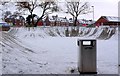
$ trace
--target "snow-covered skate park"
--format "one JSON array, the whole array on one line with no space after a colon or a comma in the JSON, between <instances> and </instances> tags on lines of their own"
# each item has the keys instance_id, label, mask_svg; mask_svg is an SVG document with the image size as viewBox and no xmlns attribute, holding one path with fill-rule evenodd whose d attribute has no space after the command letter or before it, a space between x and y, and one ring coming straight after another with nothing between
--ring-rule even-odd
<instances>
[{"instance_id":1,"label":"snow-covered skate park","mask_svg":"<svg viewBox=\"0 0 120 76\"><path fill-rule=\"evenodd\" d=\"M118 36L119 36L117 27L103 27L95 28L88 27L90 28L82 27L46 27L42 26L44 27L39 27L33 28L32 26L29 30L29 28L22 27L18 28L16 27L12 28L7 32L1 32L0 44L2 47L2 69L1 69L3 74L71 74L71 69L72 69L76 70L72 73L75 74L79 74L78 69L77 71L78 55L78 51L77 40L80 39L96 39L97 41L97 70L98 74L118 74Z\"/></svg>"}]
</instances>

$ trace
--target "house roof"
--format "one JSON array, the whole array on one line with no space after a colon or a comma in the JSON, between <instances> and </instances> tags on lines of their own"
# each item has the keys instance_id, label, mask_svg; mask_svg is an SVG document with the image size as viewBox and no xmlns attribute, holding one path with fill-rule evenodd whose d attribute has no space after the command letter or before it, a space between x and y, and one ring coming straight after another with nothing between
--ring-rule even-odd
<instances>
[{"instance_id":1,"label":"house roof","mask_svg":"<svg viewBox=\"0 0 120 76\"><path fill-rule=\"evenodd\" d=\"M120 17L108 16L101 16L111 22L120 22Z\"/></svg>"},{"instance_id":2,"label":"house roof","mask_svg":"<svg viewBox=\"0 0 120 76\"><path fill-rule=\"evenodd\" d=\"M91 24L95 22L91 20L82 19L78 19L79 23L86 24Z\"/></svg>"},{"instance_id":3,"label":"house roof","mask_svg":"<svg viewBox=\"0 0 120 76\"><path fill-rule=\"evenodd\" d=\"M15 19L24 20L26 19L22 16L17 16L13 15L9 15L8 14L7 19Z\"/></svg>"},{"instance_id":4,"label":"house roof","mask_svg":"<svg viewBox=\"0 0 120 76\"><path fill-rule=\"evenodd\" d=\"M67 19L62 17L58 17L58 21L64 22L68 22L68 20Z\"/></svg>"},{"instance_id":5,"label":"house roof","mask_svg":"<svg viewBox=\"0 0 120 76\"><path fill-rule=\"evenodd\" d=\"M68 20L69 23L73 23L73 20Z\"/></svg>"},{"instance_id":6,"label":"house roof","mask_svg":"<svg viewBox=\"0 0 120 76\"><path fill-rule=\"evenodd\" d=\"M57 21L64 22L68 22L67 18L55 16L47 16L49 17L49 21L54 21L52 22Z\"/></svg>"},{"instance_id":7,"label":"house roof","mask_svg":"<svg viewBox=\"0 0 120 76\"><path fill-rule=\"evenodd\" d=\"M24 20L26 19L22 16L17 16L16 19L23 20Z\"/></svg>"},{"instance_id":8,"label":"house roof","mask_svg":"<svg viewBox=\"0 0 120 76\"><path fill-rule=\"evenodd\" d=\"M54 22L55 20L51 17L50 16L49 21Z\"/></svg>"}]
</instances>

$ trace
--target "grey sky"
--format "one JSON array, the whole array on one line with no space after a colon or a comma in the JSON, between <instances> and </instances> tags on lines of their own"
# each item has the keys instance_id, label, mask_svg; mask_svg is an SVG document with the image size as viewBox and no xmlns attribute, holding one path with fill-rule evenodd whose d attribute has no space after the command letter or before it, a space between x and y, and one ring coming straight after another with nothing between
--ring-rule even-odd
<instances>
[{"instance_id":1,"label":"grey sky","mask_svg":"<svg viewBox=\"0 0 120 76\"><path fill-rule=\"evenodd\" d=\"M90 4L90 6L94 6L94 16L95 20L96 20L102 16L118 16L118 3L120 0L80 0L84 2L89 2ZM82 18L89 19L93 19L93 13L91 13L84 15L80 15L79 18L84 19ZM65 15L65 16L70 17L72 17L70 15L66 14ZM59 2L61 2L65 1L63 0L61 1ZM61 14L60 14L61 16L63 15ZM92 10L92 7L91 8Z\"/></svg>"},{"instance_id":2,"label":"grey sky","mask_svg":"<svg viewBox=\"0 0 120 76\"><path fill-rule=\"evenodd\" d=\"M94 19L96 20L100 18L102 16L118 16L118 3L120 0L81 0L84 2L89 2L90 4L90 6L94 6ZM79 19L93 19L93 13L90 13L85 15L81 15L80 14ZM56 15L57 14L62 17L66 17L65 16L68 18L72 18L73 17L69 14L61 13L54 13L50 15ZM63 4L64 2L64 0L59 1L60 4ZM33 12L37 14L36 12L39 12L41 10L37 10ZM65 5L62 5L61 8L65 8ZM91 8L92 10L92 7Z\"/></svg>"},{"instance_id":3,"label":"grey sky","mask_svg":"<svg viewBox=\"0 0 120 76\"><path fill-rule=\"evenodd\" d=\"M95 19L97 19L101 16L118 16L118 1L120 0L105 0L107 1L103 0L105 1L101 0L101 2L91 2L91 5L94 5L95 9Z\"/></svg>"}]
</instances>

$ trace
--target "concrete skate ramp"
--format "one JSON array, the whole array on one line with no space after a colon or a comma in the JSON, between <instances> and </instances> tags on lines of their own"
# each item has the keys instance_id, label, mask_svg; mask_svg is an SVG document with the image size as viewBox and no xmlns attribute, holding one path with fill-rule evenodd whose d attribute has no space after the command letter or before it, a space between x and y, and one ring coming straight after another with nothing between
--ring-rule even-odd
<instances>
[{"instance_id":1,"label":"concrete skate ramp","mask_svg":"<svg viewBox=\"0 0 120 76\"><path fill-rule=\"evenodd\" d=\"M22 71L26 70L24 69L29 67L25 67L27 66L31 64L31 65L35 65L30 63L32 62L30 61L31 57L31 54L35 54L36 53L32 50L31 49L29 46L28 48L26 44L25 46L25 44L20 41L22 40L20 40L14 36L10 34L4 32L0 32L2 35L2 37L0 37L0 44L2 47L2 74L11 74L11 73L13 74L18 73L16 74L21 73L18 69L22 69Z\"/></svg>"},{"instance_id":2,"label":"concrete skate ramp","mask_svg":"<svg viewBox=\"0 0 120 76\"><path fill-rule=\"evenodd\" d=\"M8 33L2 32L2 37L0 37L0 41L3 43L0 43L1 46L2 44L2 47L9 46L11 48L18 48L18 47L22 49L20 50L27 50L29 52L34 52L23 45L25 44L22 44L22 43L19 39L12 35Z\"/></svg>"},{"instance_id":3,"label":"concrete skate ramp","mask_svg":"<svg viewBox=\"0 0 120 76\"><path fill-rule=\"evenodd\" d=\"M94 30L89 36L93 36L98 30L96 27Z\"/></svg>"},{"instance_id":4,"label":"concrete skate ramp","mask_svg":"<svg viewBox=\"0 0 120 76\"><path fill-rule=\"evenodd\" d=\"M90 33L91 29L92 28L88 28L85 32L84 30L84 35L88 35Z\"/></svg>"},{"instance_id":5,"label":"concrete skate ramp","mask_svg":"<svg viewBox=\"0 0 120 76\"><path fill-rule=\"evenodd\" d=\"M95 38L98 39L105 39L103 40L109 39L115 34L116 30L117 29L113 28L115 29L103 28L103 30L99 36Z\"/></svg>"},{"instance_id":6,"label":"concrete skate ramp","mask_svg":"<svg viewBox=\"0 0 120 76\"><path fill-rule=\"evenodd\" d=\"M116 33L116 29L112 29L108 31L110 32L109 33L106 39L109 39Z\"/></svg>"},{"instance_id":7,"label":"concrete skate ramp","mask_svg":"<svg viewBox=\"0 0 120 76\"><path fill-rule=\"evenodd\" d=\"M18 31L20 29L16 28L13 28L9 30L8 33L12 35L15 35Z\"/></svg>"},{"instance_id":8,"label":"concrete skate ramp","mask_svg":"<svg viewBox=\"0 0 120 76\"><path fill-rule=\"evenodd\" d=\"M20 36L25 38L29 37L28 38L33 36L33 38L38 37L44 38L47 37L86 37L90 38L88 37L93 37L97 39L108 39L112 37L112 35L114 35L116 31L115 28L106 27L100 28L90 28L80 27L76 28L66 27L38 27L33 29L32 27L31 30L28 31L28 29L24 27L25 28L12 28L8 33L18 37L20 37Z\"/></svg>"}]
</instances>

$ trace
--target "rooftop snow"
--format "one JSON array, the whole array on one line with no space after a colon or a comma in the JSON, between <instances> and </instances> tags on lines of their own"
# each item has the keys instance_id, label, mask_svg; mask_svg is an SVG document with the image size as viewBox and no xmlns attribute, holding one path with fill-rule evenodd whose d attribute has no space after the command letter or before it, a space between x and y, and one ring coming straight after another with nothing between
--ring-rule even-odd
<instances>
[{"instance_id":1,"label":"rooftop snow","mask_svg":"<svg viewBox=\"0 0 120 76\"><path fill-rule=\"evenodd\" d=\"M116 22L120 22L120 21L119 17L118 17L106 16L107 20L110 21Z\"/></svg>"}]
</instances>

